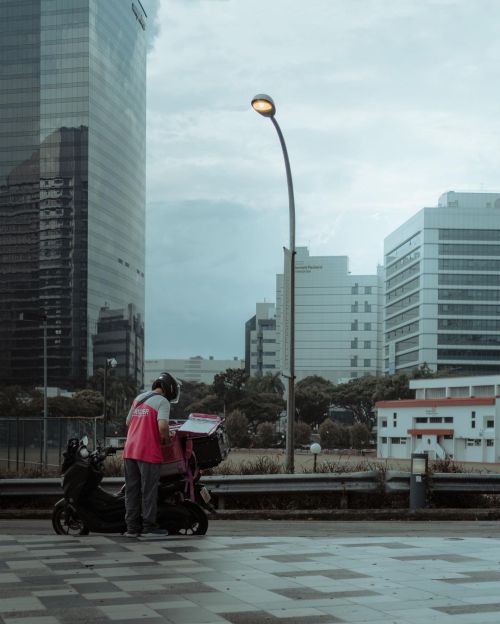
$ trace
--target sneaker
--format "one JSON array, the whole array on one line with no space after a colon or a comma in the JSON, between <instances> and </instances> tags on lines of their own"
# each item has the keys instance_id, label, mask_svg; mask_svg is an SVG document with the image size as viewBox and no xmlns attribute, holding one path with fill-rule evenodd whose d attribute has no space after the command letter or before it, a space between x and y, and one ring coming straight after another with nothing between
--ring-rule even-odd
<instances>
[{"instance_id":1,"label":"sneaker","mask_svg":"<svg viewBox=\"0 0 500 624\"><path fill-rule=\"evenodd\" d=\"M130 538L135 538L139 537L140 533L137 531L133 530L129 530L125 533L125 537Z\"/></svg>"},{"instance_id":2,"label":"sneaker","mask_svg":"<svg viewBox=\"0 0 500 624\"><path fill-rule=\"evenodd\" d=\"M141 536L148 537L163 537L168 536L168 532L166 529L158 528L154 528L150 529L144 530L141 532Z\"/></svg>"}]
</instances>

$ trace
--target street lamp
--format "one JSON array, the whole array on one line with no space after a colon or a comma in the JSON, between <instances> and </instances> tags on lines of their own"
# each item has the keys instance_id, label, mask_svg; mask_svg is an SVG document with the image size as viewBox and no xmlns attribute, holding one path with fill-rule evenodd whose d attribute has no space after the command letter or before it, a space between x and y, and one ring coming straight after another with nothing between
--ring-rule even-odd
<instances>
[{"instance_id":1,"label":"street lamp","mask_svg":"<svg viewBox=\"0 0 500 624\"><path fill-rule=\"evenodd\" d=\"M107 417L107 374L109 368L115 368L117 365L117 360L114 358L106 358L105 361L103 380L103 439L104 437L103 443L105 447L106 444Z\"/></svg>"},{"instance_id":2,"label":"street lamp","mask_svg":"<svg viewBox=\"0 0 500 624\"><path fill-rule=\"evenodd\" d=\"M289 205L289 217L290 239L289 251L285 250L285 265L289 263L289 319L288 346L289 366L288 371L283 371L283 375L288 379L287 398L287 431L286 442L287 472L294 473L294 428L295 406L295 290L295 208L292 177L288 155L283 135L275 117L276 109L273 99L267 94L258 94L252 99L251 104L255 111L271 120L277 132L282 149L285 165L287 181Z\"/></svg>"}]
</instances>

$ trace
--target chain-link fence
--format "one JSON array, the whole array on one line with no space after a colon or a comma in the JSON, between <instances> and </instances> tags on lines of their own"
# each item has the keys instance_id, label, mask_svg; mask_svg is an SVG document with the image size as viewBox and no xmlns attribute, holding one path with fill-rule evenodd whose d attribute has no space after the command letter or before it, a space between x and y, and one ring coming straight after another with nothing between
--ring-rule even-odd
<instances>
[{"instance_id":1,"label":"chain-link fence","mask_svg":"<svg viewBox=\"0 0 500 624\"><path fill-rule=\"evenodd\" d=\"M44 417L0 417L0 469L19 473L27 469L45 466L44 449ZM46 447L48 468L58 468L61 464L62 454L66 448L67 440L73 437L80 438L85 435L95 444L97 438L102 431L102 417L90 418L79 418L47 417L47 438Z\"/></svg>"}]
</instances>

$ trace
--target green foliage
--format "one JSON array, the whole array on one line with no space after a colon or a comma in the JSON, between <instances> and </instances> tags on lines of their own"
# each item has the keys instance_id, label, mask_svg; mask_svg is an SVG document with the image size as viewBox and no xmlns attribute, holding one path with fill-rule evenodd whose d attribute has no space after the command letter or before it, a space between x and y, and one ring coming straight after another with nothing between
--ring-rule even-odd
<instances>
[{"instance_id":1,"label":"green foliage","mask_svg":"<svg viewBox=\"0 0 500 624\"><path fill-rule=\"evenodd\" d=\"M223 404L217 397L215 394L208 394L185 407L183 415L176 416L182 418L192 413L218 414L220 416L223 412Z\"/></svg>"},{"instance_id":2,"label":"green foliage","mask_svg":"<svg viewBox=\"0 0 500 624\"><path fill-rule=\"evenodd\" d=\"M245 383L248 377L244 369L227 369L224 373L216 374L212 385L211 390L223 404L224 408L224 411L233 403L243 397Z\"/></svg>"},{"instance_id":3,"label":"green foliage","mask_svg":"<svg viewBox=\"0 0 500 624\"><path fill-rule=\"evenodd\" d=\"M351 447L355 449L361 449L366 448L369 446L371 439L371 435L369 427L361 423L357 423L350 427L349 428Z\"/></svg>"},{"instance_id":4,"label":"green foliage","mask_svg":"<svg viewBox=\"0 0 500 624\"><path fill-rule=\"evenodd\" d=\"M268 422L263 422L258 425L256 432L255 443L256 447L264 449L265 448L270 448L273 442L275 435L275 424Z\"/></svg>"},{"instance_id":5,"label":"green foliage","mask_svg":"<svg viewBox=\"0 0 500 624\"><path fill-rule=\"evenodd\" d=\"M322 422L329 407L332 402L332 397L334 390L333 383L318 376L309 376L297 383L296 387L295 398L296 408L301 420L311 425L315 425Z\"/></svg>"},{"instance_id":6,"label":"green foliage","mask_svg":"<svg viewBox=\"0 0 500 624\"><path fill-rule=\"evenodd\" d=\"M94 416L100 416L103 412L103 397L101 393L97 391L89 389L86 389L75 392L73 399L87 404L92 411Z\"/></svg>"},{"instance_id":7,"label":"green foliage","mask_svg":"<svg viewBox=\"0 0 500 624\"><path fill-rule=\"evenodd\" d=\"M341 449L350 447L350 439L349 428L343 425L341 425L328 418L322 422L319 428L320 442L321 446L326 449L335 449L333 448Z\"/></svg>"},{"instance_id":8,"label":"green foliage","mask_svg":"<svg viewBox=\"0 0 500 624\"><path fill-rule=\"evenodd\" d=\"M297 421L294 426L294 438L295 444L302 445L308 444L311 439L311 427L306 423L302 421Z\"/></svg>"},{"instance_id":9,"label":"green foliage","mask_svg":"<svg viewBox=\"0 0 500 624\"><path fill-rule=\"evenodd\" d=\"M261 375L248 378L245 384L245 391L256 394L264 394L277 395L282 399L284 392L284 386L280 378L280 373L276 373L274 374L269 372L264 375Z\"/></svg>"},{"instance_id":10,"label":"green foliage","mask_svg":"<svg viewBox=\"0 0 500 624\"><path fill-rule=\"evenodd\" d=\"M210 395L210 386L204 383L185 381L182 380L182 387L179 402L171 406L171 417L180 419L187 418L190 413L198 412L205 413L220 413L220 403L216 398L216 401L205 401L210 396L215 397L215 395ZM197 409L198 404L202 404L202 409Z\"/></svg>"},{"instance_id":11,"label":"green foliage","mask_svg":"<svg viewBox=\"0 0 500 624\"><path fill-rule=\"evenodd\" d=\"M234 410L227 415L225 421L225 429L231 446L240 448L244 448L248 446L250 442L250 438L248 432L248 420L244 413L238 410Z\"/></svg>"},{"instance_id":12,"label":"green foliage","mask_svg":"<svg viewBox=\"0 0 500 624\"><path fill-rule=\"evenodd\" d=\"M276 422L281 412L285 406L285 402L276 394L264 393L260 394L254 393L247 393L241 399L232 403L230 408L242 411L248 418L250 429L255 432L259 424L265 422Z\"/></svg>"}]
</instances>

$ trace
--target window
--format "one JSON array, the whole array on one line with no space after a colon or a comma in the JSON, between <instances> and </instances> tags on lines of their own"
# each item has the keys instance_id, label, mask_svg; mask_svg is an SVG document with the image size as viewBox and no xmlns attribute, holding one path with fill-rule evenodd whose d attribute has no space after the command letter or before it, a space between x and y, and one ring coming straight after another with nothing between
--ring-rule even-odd
<instances>
[{"instance_id":1,"label":"window","mask_svg":"<svg viewBox=\"0 0 500 624\"><path fill-rule=\"evenodd\" d=\"M364 312L371 312L372 310L372 305L365 301L364 304Z\"/></svg>"},{"instance_id":2,"label":"window","mask_svg":"<svg viewBox=\"0 0 500 624\"><path fill-rule=\"evenodd\" d=\"M358 329L358 321L357 319L351 322L351 331L357 331Z\"/></svg>"},{"instance_id":3,"label":"window","mask_svg":"<svg viewBox=\"0 0 500 624\"><path fill-rule=\"evenodd\" d=\"M482 445L482 441L481 439L477 439L473 442L475 442L475 446L480 446Z\"/></svg>"},{"instance_id":4,"label":"window","mask_svg":"<svg viewBox=\"0 0 500 624\"><path fill-rule=\"evenodd\" d=\"M353 304L351 304L351 312L358 312L358 303L357 301Z\"/></svg>"},{"instance_id":5,"label":"window","mask_svg":"<svg viewBox=\"0 0 500 624\"><path fill-rule=\"evenodd\" d=\"M371 365L371 359L364 359L364 367L370 367Z\"/></svg>"},{"instance_id":6,"label":"window","mask_svg":"<svg viewBox=\"0 0 500 624\"><path fill-rule=\"evenodd\" d=\"M398 437L395 437L391 438L391 443L394 444L400 444L400 440L402 440Z\"/></svg>"},{"instance_id":7,"label":"window","mask_svg":"<svg viewBox=\"0 0 500 624\"><path fill-rule=\"evenodd\" d=\"M364 325L364 330L367 331L371 331L372 329L372 323L370 322L365 322Z\"/></svg>"},{"instance_id":8,"label":"window","mask_svg":"<svg viewBox=\"0 0 500 624\"><path fill-rule=\"evenodd\" d=\"M494 440L492 439L487 439L486 442L486 446L491 447L495 446L494 445Z\"/></svg>"},{"instance_id":9,"label":"window","mask_svg":"<svg viewBox=\"0 0 500 624\"><path fill-rule=\"evenodd\" d=\"M445 423L453 423L453 417L445 417L444 420Z\"/></svg>"},{"instance_id":10,"label":"window","mask_svg":"<svg viewBox=\"0 0 500 624\"><path fill-rule=\"evenodd\" d=\"M372 287L370 286L365 286L365 291L364 289L365 294L372 294Z\"/></svg>"},{"instance_id":11,"label":"window","mask_svg":"<svg viewBox=\"0 0 500 624\"><path fill-rule=\"evenodd\" d=\"M383 419L381 422L381 426L382 428L386 428L387 426L387 419Z\"/></svg>"},{"instance_id":12,"label":"window","mask_svg":"<svg viewBox=\"0 0 500 624\"><path fill-rule=\"evenodd\" d=\"M486 425L487 428L494 428L494 420L487 420Z\"/></svg>"},{"instance_id":13,"label":"window","mask_svg":"<svg viewBox=\"0 0 500 624\"><path fill-rule=\"evenodd\" d=\"M442 418L438 417L430 417L430 423L442 423Z\"/></svg>"},{"instance_id":14,"label":"window","mask_svg":"<svg viewBox=\"0 0 500 624\"><path fill-rule=\"evenodd\" d=\"M351 367L357 367L358 365L358 360L357 356L353 356L352 358L351 356L351 364L350 362Z\"/></svg>"},{"instance_id":15,"label":"window","mask_svg":"<svg viewBox=\"0 0 500 624\"><path fill-rule=\"evenodd\" d=\"M357 349L358 347L358 340L357 338L353 338L355 339L351 340L351 348L353 349Z\"/></svg>"},{"instance_id":16,"label":"window","mask_svg":"<svg viewBox=\"0 0 500 624\"><path fill-rule=\"evenodd\" d=\"M428 418L422 417L417 417L416 419L416 423L419 424L429 423L428 422Z\"/></svg>"},{"instance_id":17,"label":"window","mask_svg":"<svg viewBox=\"0 0 500 624\"><path fill-rule=\"evenodd\" d=\"M364 349L371 349L371 341L367 340L369 341L364 341Z\"/></svg>"},{"instance_id":18,"label":"window","mask_svg":"<svg viewBox=\"0 0 500 624\"><path fill-rule=\"evenodd\" d=\"M355 283L351 288L351 294L358 294L359 287L358 283Z\"/></svg>"},{"instance_id":19,"label":"window","mask_svg":"<svg viewBox=\"0 0 500 624\"><path fill-rule=\"evenodd\" d=\"M491 241L500 241L500 230L469 229L439 229L439 240L456 240Z\"/></svg>"},{"instance_id":20,"label":"window","mask_svg":"<svg viewBox=\"0 0 500 624\"><path fill-rule=\"evenodd\" d=\"M381 439L381 443L384 444L388 443L387 442L387 437L382 437Z\"/></svg>"}]
</instances>

